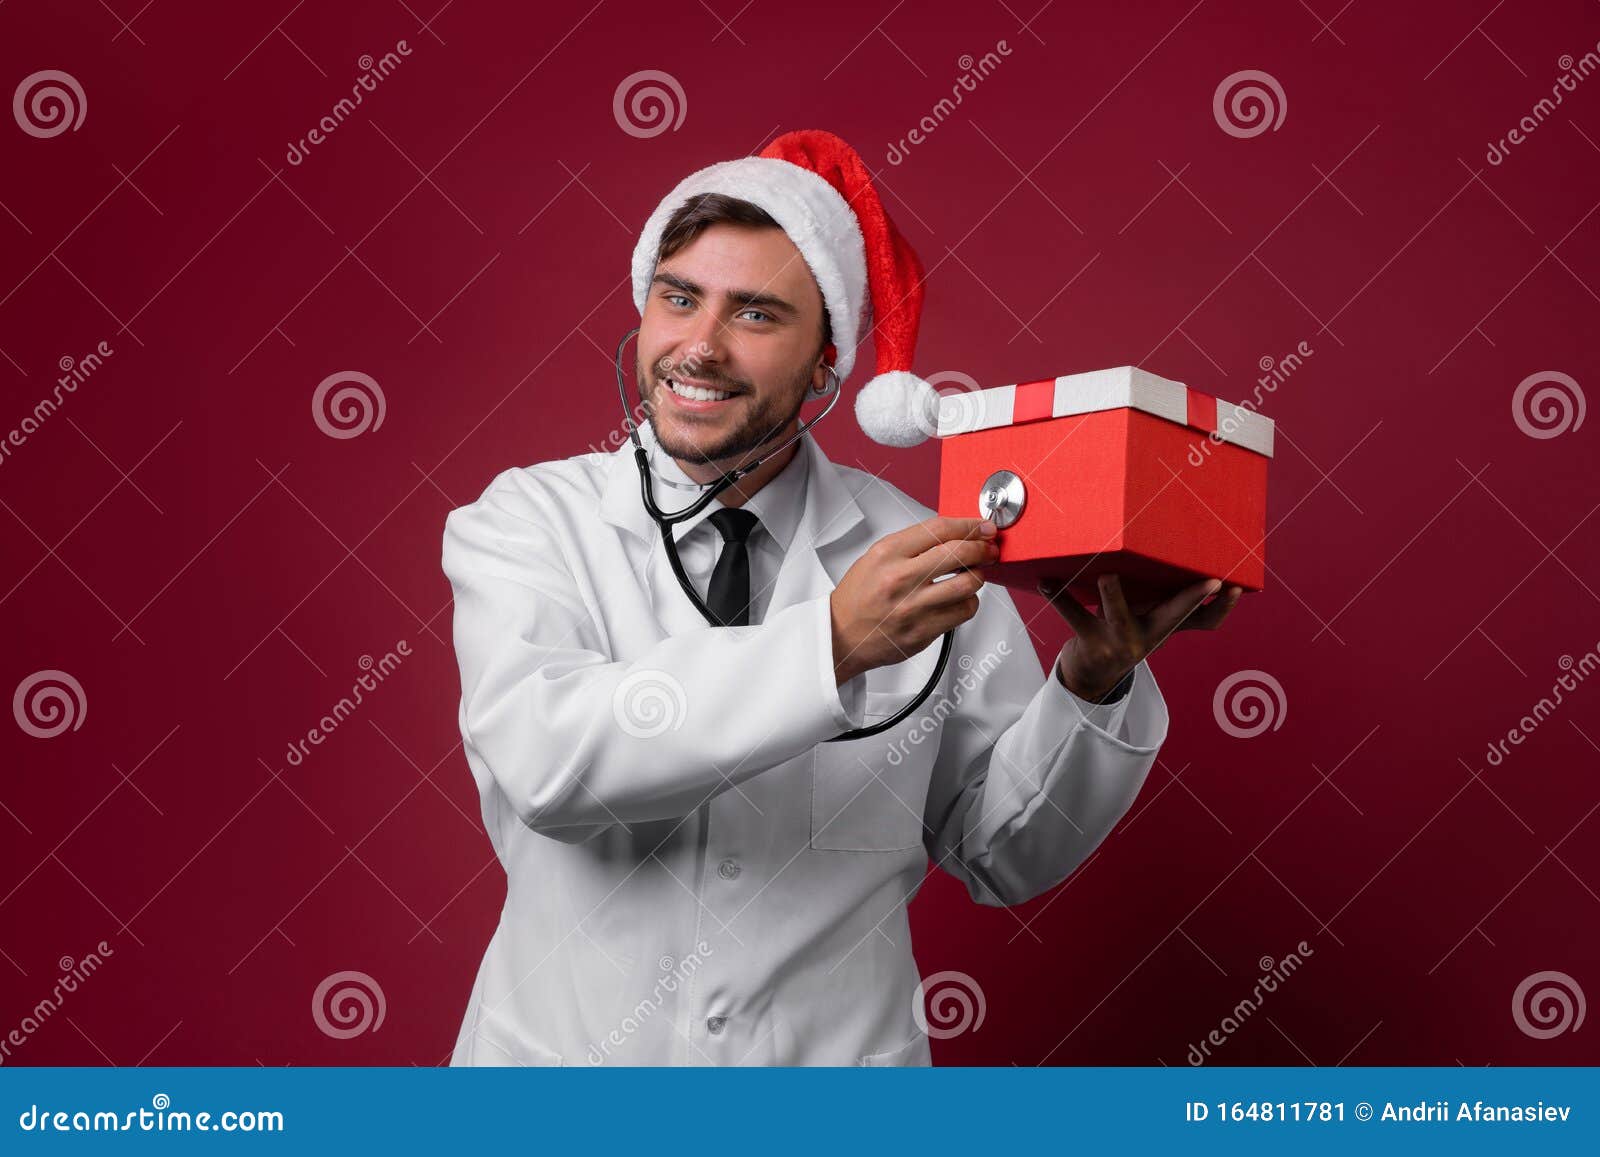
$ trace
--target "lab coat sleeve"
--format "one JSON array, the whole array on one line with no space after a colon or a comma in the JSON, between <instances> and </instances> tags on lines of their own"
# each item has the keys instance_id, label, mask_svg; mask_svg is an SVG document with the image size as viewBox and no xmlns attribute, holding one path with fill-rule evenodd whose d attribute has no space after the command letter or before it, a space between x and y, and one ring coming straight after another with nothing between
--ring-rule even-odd
<instances>
[{"instance_id":1,"label":"lab coat sleeve","mask_svg":"<svg viewBox=\"0 0 1600 1157\"><path fill-rule=\"evenodd\" d=\"M957 706L946 718L931 779L925 819L926 848L936 864L962 881L976 902L997 907L1022 903L1061 882L1091 854L1132 804L1154 762L1169 725L1166 706L1146 660L1137 666L1130 689L1116 702L1091 705L1068 690L1054 673L1054 655L1046 675L1007 591L985 586L978 616L967 623L962 672L951 692Z\"/></svg>"},{"instance_id":2,"label":"lab coat sleeve","mask_svg":"<svg viewBox=\"0 0 1600 1157\"><path fill-rule=\"evenodd\" d=\"M499 791L525 826L567 841L583 840L611 824L681 817L728 788L812 748L815 744L862 722L859 690L835 685L830 608L827 596L784 608L759 626L698 629L662 640L625 663L608 655L554 534L541 521L537 507L502 475L477 503L452 511L445 521L442 564L454 592L454 644L461 680L459 724L471 767L482 792Z\"/></svg>"}]
</instances>

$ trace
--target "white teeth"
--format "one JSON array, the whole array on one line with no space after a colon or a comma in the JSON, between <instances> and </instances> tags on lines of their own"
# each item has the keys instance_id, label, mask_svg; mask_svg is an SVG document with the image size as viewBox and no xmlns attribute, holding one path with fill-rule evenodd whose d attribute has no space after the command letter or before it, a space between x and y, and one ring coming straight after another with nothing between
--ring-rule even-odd
<instances>
[{"instance_id":1,"label":"white teeth","mask_svg":"<svg viewBox=\"0 0 1600 1157\"><path fill-rule=\"evenodd\" d=\"M691 386L680 383L672 379L665 379L666 384L677 395L691 400L710 401L722 400L732 396L732 392L720 391Z\"/></svg>"}]
</instances>

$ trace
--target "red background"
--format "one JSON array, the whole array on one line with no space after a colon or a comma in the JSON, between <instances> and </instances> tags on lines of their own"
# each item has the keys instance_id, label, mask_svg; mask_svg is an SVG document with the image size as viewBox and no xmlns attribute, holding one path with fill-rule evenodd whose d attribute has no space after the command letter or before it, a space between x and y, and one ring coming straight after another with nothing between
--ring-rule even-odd
<instances>
[{"instance_id":1,"label":"red background","mask_svg":"<svg viewBox=\"0 0 1600 1157\"><path fill-rule=\"evenodd\" d=\"M1185 1053L1252 991L1259 964L1307 942L1315 954L1216 1055L1216 1063L1564 1063L1600 1061L1595 1026L1539 1041L1517 1029L1510 1000L1523 977L1553 969L1600 993L1599 686L1586 684L1498 767L1484 753L1600 638L1595 419L1548 440L1520 432L1510 402L1517 383L1542 370L1600 383L1600 79L1588 79L1498 167L1484 156L1600 37L1600 9L1581 0L1484 3L824 4L448 4L264 4L12 2L0 9L0 81L65 69L87 93L81 128L41 140L0 119L0 431L15 429L71 359L107 340L115 355L0 466L0 692L45 669L67 670L85 689L82 727L46 741L0 726L0 1033L51 992L58 962L107 941L115 954L8 1063L414 1063L445 1060L503 893L458 741L448 586L438 566L442 520L504 468L582 452L617 428L609 352L636 317L624 283L636 229L679 176L798 127L829 127L858 145L932 274L918 368L997 384L1130 362L1234 401L1250 396L1259 359L1315 351L1262 405L1280 429L1269 503L1271 575L1219 634L1180 635L1152 661L1172 713L1171 734L1131 814L1066 886L1017 910L979 910L948 877L932 878L913 906L921 969L967 972L987 996L982 1027L934 1045L939 1063L1184 1063ZM387 997L382 1029L344 1041L318 1031L308 1006L318 981L345 968L370 973ZM349 441L324 436L309 414L316 383L350 368L373 375L388 401L384 425ZM837 415L819 430L826 452L933 501L938 447L886 452ZM617 85L644 68L672 72L686 91L682 126L645 140L622 132L611 108ZM1245 669L1266 670L1285 690L1281 726L1249 740L1225 734L1211 708L1218 684ZM1222 132L1211 101L1224 76L1266 70L1286 92L1282 126L1247 140ZM414 653L301 767L286 765L287 748L402 637ZM406 38L413 54L300 166L284 156L378 56ZM885 154L1002 38L1011 54L898 166ZM1066 629L1034 596L1018 596L1048 656Z\"/></svg>"}]
</instances>

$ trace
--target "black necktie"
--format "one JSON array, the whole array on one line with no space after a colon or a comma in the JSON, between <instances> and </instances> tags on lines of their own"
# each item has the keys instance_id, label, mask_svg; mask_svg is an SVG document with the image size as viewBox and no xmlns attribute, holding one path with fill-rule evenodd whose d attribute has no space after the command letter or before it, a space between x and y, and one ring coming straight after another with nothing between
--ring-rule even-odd
<instances>
[{"instance_id":1,"label":"black necktie","mask_svg":"<svg viewBox=\"0 0 1600 1157\"><path fill-rule=\"evenodd\" d=\"M741 509L719 508L707 517L722 537L723 544L709 582L707 603L710 610L723 626L748 626L750 613L750 570L746 540L758 523L757 515Z\"/></svg>"}]
</instances>

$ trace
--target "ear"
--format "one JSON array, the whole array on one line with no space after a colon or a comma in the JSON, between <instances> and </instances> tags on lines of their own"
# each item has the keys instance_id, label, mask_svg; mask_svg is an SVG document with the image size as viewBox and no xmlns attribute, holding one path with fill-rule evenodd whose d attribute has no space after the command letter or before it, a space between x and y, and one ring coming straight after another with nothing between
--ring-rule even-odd
<instances>
[{"instance_id":1,"label":"ear","mask_svg":"<svg viewBox=\"0 0 1600 1157\"><path fill-rule=\"evenodd\" d=\"M836 348L831 342L824 346L812 371L809 394L814 397L824 397L831 392L832 378L830 371L836 360Z\"/></svg>"},{"instance_id":2,"label":"ear","mask_svg":"<svg viewBox=\"0 0 1600 1157\"><path fill-rule=\"evenodd\" d=\"M826 346L813 368L808 391L809 398L818 399L829 397L843 386L833 365L834 348L831 344Z\"/></svg>"},{"instance_id":3,"label":"ear","mask_svg":"<svg viewBox=\"0 0 1600 1157\"><path fill-rule=\"evenodd\" d=\"M819 360L818 373L822 374L823 380L818 384L819 388L826 386L832 376L822 366L832 369L837 366L837 350L835 345L830 342L825 344Z\"/></svg>"}]
</instances>

